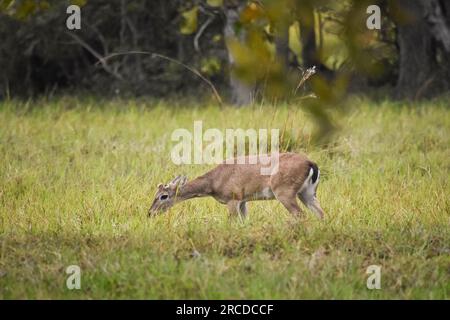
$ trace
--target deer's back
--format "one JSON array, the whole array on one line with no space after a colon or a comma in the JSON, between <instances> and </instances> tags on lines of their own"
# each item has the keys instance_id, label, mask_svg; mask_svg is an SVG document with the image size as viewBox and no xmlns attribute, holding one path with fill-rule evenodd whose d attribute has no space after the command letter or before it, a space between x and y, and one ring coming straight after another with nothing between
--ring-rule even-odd
<instances>
[{"instance_id":1,"label":"deer's back","mask_svg":"<svg viewBox=\"0 0 450 320\"><path fill-rule=\"evenodd\" d=\"M277 172L271 175L265 175L261 174L261 167L270 167L270 162L266 161L261 162L259 157L255 156L247 156L243 158L235 158L232 164L224 163L219 165L215 168L203 176L210 181L212 191L212 195L221 202L225 202L233 199L238 200L245 200L250 196L256 194L265 194L275 186L282 185L293 185L302 184L308 175L312 163L304 154L290 153L280 153L278 158L279 164ZM271 155L265 156L265 161ZM241 160L242 165L236 160Z\"/></svg>"}]
</instances>

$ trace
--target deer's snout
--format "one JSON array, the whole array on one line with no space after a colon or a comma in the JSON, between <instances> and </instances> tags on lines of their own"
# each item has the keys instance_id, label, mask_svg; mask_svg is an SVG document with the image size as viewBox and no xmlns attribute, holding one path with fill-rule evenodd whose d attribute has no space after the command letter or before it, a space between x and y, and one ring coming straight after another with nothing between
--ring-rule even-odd
<instances>
[{"instance_id":1,"label":"deer's snout","mask_svg":"<svg viewBox=\"0 0 450 320\"><path fill-rule=\"evenodd\" d=\"M155 204L154 204L149 208L148 213L148 217L152 217L152 216L156 215L157 211L158 211L156 207L155 208Z\"/></svg>"},{"instance_id":2,"label":"deer's snout","mask_svg":"<svg viewBox=\"0 0 450 320\"><path fill-rule=\"evenodd\" d=\"M161 205L158 206L154 205L148 211L148 215L149 217L153 217L166 211L166 209Z\"/></svg>"},{"instance_id":3,"label":"deer's snout","mask_svg":"<svg viewBox=\"0 0 450 320\"><path fill-rule=\"evenodd\" d=\"M160 211L158 208L154 208L153 205L148 211L148 217L152 217L157 215Z\"/></svg>"}]
</instances>

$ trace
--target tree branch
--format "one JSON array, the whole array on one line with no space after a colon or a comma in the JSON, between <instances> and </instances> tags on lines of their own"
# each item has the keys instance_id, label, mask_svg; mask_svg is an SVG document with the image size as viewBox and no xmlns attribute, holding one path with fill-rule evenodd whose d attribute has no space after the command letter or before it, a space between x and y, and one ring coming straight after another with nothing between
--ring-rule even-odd
<instances>
[{"instance_id":1,"label":"tree branch","mask_svg":"<svg viewBox=\"0 0 450 320\"><path fill-rule=\"evenodd\" d=\"M94 57L98 59L102 66L104 70L119 80L123 80L123 77L117 72L112 69L107 65L106 60L103 59L102 55L95 50L83 40L79 37L73 33L69 32L65 32L70 36L78 43L94 56Z\"/></svg>"},{"instance_id":2,"label":"tree branch","mask_svg":"<svg viewBox=\"0 0 450 320\"><path fill-rule=\"evenodd\" d=\"M149 52L145 51L128 51L126 52L113 53L107 56L103 57L98 57L98 63L103 64L101 65L106 65L106 61L114 57L119 56L131 54L136 54L149 55L153 58L160 58L176 64L182 66L194 74L206 83L210 88L213 94L221 107L223 102L221 97L212 82L202 75L198 70L183 63L175 59L156 53Z\"/></svg>"},{"instance_id":3,"label":"tree branch","mask_svg":"<svg viewBox=\"0 0 450 320\"><path fill-rule=\"evenodd\" d=\"M199 29L194 38L194 47L196 51L200 53L199 40L202 35L208 26L212 23L214 19L214 15L210 15L208 19L206 21Z\"/></svg>"}]
</instances>

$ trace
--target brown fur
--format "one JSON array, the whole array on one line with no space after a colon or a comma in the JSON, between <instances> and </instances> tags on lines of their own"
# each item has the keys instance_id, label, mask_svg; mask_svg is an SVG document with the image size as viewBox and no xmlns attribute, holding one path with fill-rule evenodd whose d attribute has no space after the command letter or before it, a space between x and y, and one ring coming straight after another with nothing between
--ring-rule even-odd
<instances>
[{"instance_id":1,"label":"brown fur","mask_svg":"<svg viewBox=\"0 0 450 320\"><path fill-rule=\"evenodd\" d=\"M311 197L301 195L301 190L309 176L310 171L314 163L308 159L305 155L293 153L280 153L279 158L279 165L278 172L272 175L262 175L260 171L262 165L260 163L254 164L249 164L249 156L245 157L245 164L229 164L223 163L205 174L187 183L185 177L178 177L165 186L160 185L149 213L166 210L178 202L197 197L211 196L221 203L226 204L232 215L246 215L246 202L254 200L264 200L277 199L285 206L288 211L295 215L303 213L298 204L296 198L298 197L321 218L324 214L315 196L316 183ZM164 201L159 198L163 195L168 195Z\"/></svg>"}]
</instances>

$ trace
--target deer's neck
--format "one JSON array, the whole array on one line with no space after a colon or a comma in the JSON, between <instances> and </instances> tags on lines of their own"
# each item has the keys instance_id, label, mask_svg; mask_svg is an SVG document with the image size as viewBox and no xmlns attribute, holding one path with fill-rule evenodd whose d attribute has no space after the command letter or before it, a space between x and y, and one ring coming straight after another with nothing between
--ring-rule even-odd
<instances>
[{"instance_id":1,"label":"deer's neck","mask_svg":"<svg viewBox=\"0 0 450 320\"><path fill-rule=\"evenodd\" d=\"M182 201L187 200L192 198L209 196L211 193L210 183L209 183L208 179L207 179L203 177L199 177L189 182L184 186L183 186L178 195L178 201Z\"/></svg>"}]
</instances>

